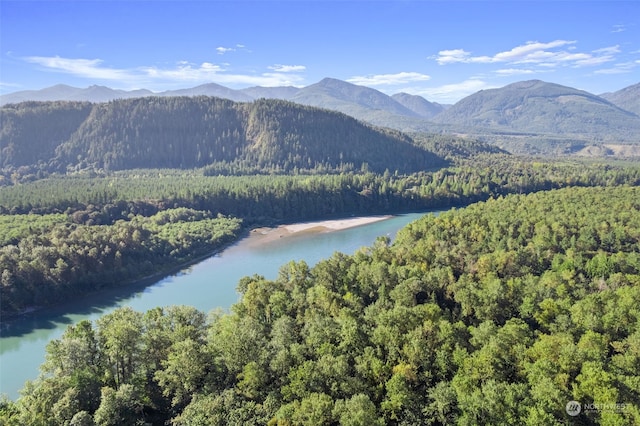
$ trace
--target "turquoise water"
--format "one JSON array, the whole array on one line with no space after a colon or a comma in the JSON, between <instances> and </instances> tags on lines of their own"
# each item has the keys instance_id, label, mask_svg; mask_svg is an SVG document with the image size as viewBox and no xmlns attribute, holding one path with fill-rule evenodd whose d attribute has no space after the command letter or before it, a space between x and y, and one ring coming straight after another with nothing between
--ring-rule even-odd
<instances>
[{"instance_id":1,"label":"turquoise water","mask_svg":"<svg viewBox=\"0 0 640 426\"><path fill-rule=\"evenodd\" d=\"M215 255L147 286L124 290L120 289L103 293L53 309L43 310L3 325L0 340L0 392L15 400L25 382L37 378L39 365L44 361L45 347L50 340L60 338L67 326L84 319L95 320L119 307L128 306L140 311L145 311L154 307L180 304L189 305L206 312L216 308L227 309L239 299L236 286L241 277L256 274L264 276L268 279L275 279L281 266L292 260L305 260L310 266L338 251L350 254L362 247L371 245L378 236L394 237L397 231L425 213L416 213L395 216L388 219L339 231L323 233L302 233L268 242L251 245L251 238L246 238Z\"/></svg>"}]
</instances>

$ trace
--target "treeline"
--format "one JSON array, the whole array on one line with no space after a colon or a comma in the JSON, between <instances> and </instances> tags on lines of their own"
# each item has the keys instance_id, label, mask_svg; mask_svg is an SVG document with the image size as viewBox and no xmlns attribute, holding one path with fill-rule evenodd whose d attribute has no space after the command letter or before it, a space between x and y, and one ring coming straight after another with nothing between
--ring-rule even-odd
<instances>
[{"instance_id":1,"label":"treeline","mask_svg":"<svg viewBox=\"0 0 640 426\"><path fill-rule=\"evenodd\" d=\"M305 175L203 176L199 171L153 170L136 170L101 176L82 175L43 179L30 183L0 188L0 213L7 214L85 212L101 222L126 217L128 213L149 215L167 207L186 207L240 217L249 222L306 220L334 215L393 213L459 206L501 195L532 192L570 186L611 186L623 184L640 185L640 168L637 164L616 165L567 161L534 160L503 155L481 155L469 160L458 160L458 165L433 172L423 172L407 175L391 173L349 173L329 175Z\"/></svg>"},{"instance_id":2,"label":"treeline","mask_svg":"<svg viewBox=\"0 0 640 426\"><path fill-rule=\"evenodd\" d=\"M508 154L508 152L500 148L496 145L499 141L495 141L496 144L490 144L483 142L476 138L463 138L444 133L440 134L418 133L409 133L416 144L428 150L445 159L454 163L458 162L459 160L470 159L483 154Z\"/></svg>"},{"instance_id":3,"label":"treeline","mask_svg":"<svg viewBox=\"0 0 640 426\"><path fill-rule=\"evenodd\" d=\"M410 137L394 130L374 128L343 114L277 100L260 100L250 103L238 103L223 99L207 97L146 97L95 104L64 102L32 102L2 106L0 117L0 166L7 181L33 176L82 170L109 171L142 168L173 168L188 169L212 166L214 171L230 174L234 168L289 172L301 170L360 170L363 166L381 174L386 169L407 173L444 166L443 159L416 145Z\"/></svg>"},{"instance_id":4,"label":"treeline","mask_svg":"<svg viewBox=\"0 0 640 426\"><path fill-rule=\"evenodd\" d=\"M43 215L22 215L0 216L0 272L0 297L2 301L0 315L5 318L32 308L53 304L97 290L125 284L149 275L166 272L175 267L212 251L237 238L241 230L241 220L184 208L164 210L148 217L138 215L106 225L93 225L72 223L72 218L61 214Z\"/></svg>"},{"instance_id":5,"label":"treeline","mask_svg":"<svg viewBox=\"0 0 640 426\"><path fill-rule=\"evenodd\" d=\"M205 314L188 307L157 308L142 314L124 307L92 323L85 321L68 328L63 337L50 343L40 379L26 385L18 402L2 401L0 417L6 425L112 425L116 424L231 425L259 424L280 425L436 425L441 424L486 425L640 424L640 187L612 188L569 188L526 195L512 195L418 220L401 231L392 245L384 238L352 255L337 253L310 269L304 262L285 264L274 281L257 276L243 278L237 286L243 297L228 313ZM566 411L570 400L582 403L582 412Z\"/></svg>"}]
</instances>

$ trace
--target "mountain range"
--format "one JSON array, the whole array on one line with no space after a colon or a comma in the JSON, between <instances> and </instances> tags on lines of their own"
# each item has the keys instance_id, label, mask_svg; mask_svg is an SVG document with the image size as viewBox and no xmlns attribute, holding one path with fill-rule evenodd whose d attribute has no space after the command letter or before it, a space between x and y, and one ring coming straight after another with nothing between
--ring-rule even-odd
<instances>
[{"instance_id":1,"label":"mountain range","mask_svg":"<svg viewBox=\"0 0 640 426\"><path fill-rule=\"evenodd\" d=\"M250 102L263 98L286 100L299 104L338 111L374 125L409 132L449 133L471 135L514 152L539 153L591 153L596 145L601 153L629 152L633 155L640 153L640 92L640 83L615 92L598 96L578 89L538 80L522 81L496 89L483 90L469 96L452 105L441 105L419 96L400 93L390 96L374 89L331 78L325 78L319 82L305 87L253 87L237 90L211 83L192 88L154 93L148 90L123 91L101 86L93 86L83 89L60 85L36 91L15 92L0 97L0 104L18 103L29 100L38 101L67 100L97 102L151 96L165 97L180 96L212 96L240 102ZM633 149L618 149L622 145L633 145Z\"/></svg>"}]
</instances>

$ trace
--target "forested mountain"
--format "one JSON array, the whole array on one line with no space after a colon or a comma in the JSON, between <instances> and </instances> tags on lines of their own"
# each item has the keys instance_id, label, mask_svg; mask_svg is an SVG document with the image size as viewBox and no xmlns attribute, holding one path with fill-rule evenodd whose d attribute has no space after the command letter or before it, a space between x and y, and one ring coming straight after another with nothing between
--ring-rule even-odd
<instances>
[{"instance_id":1,"label":"forested mountain","mask_svg":"<svg viewBox=\"0 0 640 426\"><path fill-rule=\"evenodd\" d=\"M432 118L447 108L443 105L428 101L422 97L405 93L399 93L392 96L393 99L405 107L419 115L421 117L428 119Z\"/></svg>"},{"instance_id":2,"label":"forested mountain","mask_svg":"<svg viewBox=\"0 0 640 426\"><path fill-rule=\"evenodd\" d=\"M212 172L224 170L224 165L232 164L257 170L277 170L288 172L296 169L351 170L365 168L380 172L387 170L407 173L427 169L444 163L439 157L415 145L411 138L396 131L375 129L341 113L303 106L280 100L260 100L250 103L237 103L224 99L208 97L145 97L98 104L57 102L12 104L3 107L1 117L0 149L3 167L38 166L38 171L59 171L87 169L121 170L135 168L188 168L212 166Z\"/></svg>"},{"instance_id":3,"label":"forested mountain","mask_svg":"<svg viewBox=\"0 0 640 426\"><path fill-rule=\"evenodd\" d=\"M615 92L602 94L600 96L621 108L634 113L640 117L640 83L627 87Z\"/></svg>"},{"instance_id":4,"label":"forested mountain","mask_svg":"<svg viewBox=\"0 0 640 426\"><path fill-rule=\"evenodd\" d=\"M495 199L436 216L428 215L401 230L392 245L385 237L351 255L338 253L310 268L304 261L284 264L275 280L253 275L237 283L242 299L227 313L206 314L188 306L158 307L143 313L124 307L93 321L70 325L62 337L49 343L40 378L26 385L18 402L0 400L0 421L8 425L104 425L119 424L196 425L446 425L636 425L640 423L640 215L640 188L624 186L613 188L571 188ZM570 401L579 401L583 409L577 412L567 409ZM159 218L153 217L146 225L155 230Z\"/></svg>"},{"instance_id":5,"label":"forested mountain","mask_svg":"<svg viewBox=\"0 0 640 426\"><path fill-rule=\"evenodd\" d=\"M26 102L10 107L3 107L0 111L0 169L10 169L50 162L56 155L56 149L70 139L71 137L88 117L94 108L93 104L86 102L65 102L59 101L46 103L34 102Z\"/></svg>"},{"instance_id":6,"label":"forested mountain","mask_svg":"<svg viewBox=\"0 0 640 426\"><path fill-rule=\"evenodd\" d=\"M434 118L436 122L460 129L480 128L524 133L584 137L592 141L607 141L619 143L630 142L639 142L640 126L640 117L588 92L537 80L532 80L512 84L499 89L484 90L463 99Z\"/></svg>"}]
</instances>

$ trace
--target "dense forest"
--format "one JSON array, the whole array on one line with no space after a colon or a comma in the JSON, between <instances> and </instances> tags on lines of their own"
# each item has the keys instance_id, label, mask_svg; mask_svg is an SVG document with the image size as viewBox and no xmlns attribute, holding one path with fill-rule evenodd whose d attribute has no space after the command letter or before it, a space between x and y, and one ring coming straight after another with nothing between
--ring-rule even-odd
<instances>
[{"instance_id":1,"label":"dense forest","mask_svg":"<svg viewBox=\"0 0 640 426\"><path fill-rule=\"evenodd\" d=\"M184 169L211 166L211 173L231 174L238 169L288 173L300 170L357 171L364 167L379 173L387 170L408 173L440 167L445 164L441 158L413 143L411 138L397 131L372 127L343 114L276 100L259 100L249 103L239 103L213 97L147 97L94 104L66 102L28 102L3 106L0 112L0 165L6 178L30 172L41 177L49 173L85 170L123 170L135 168L177 168Z\"/></svg>"},{"instance_id":2,"label":"dense forest","mask_svg":"<svg viewBox=\"0 0 640 426\"><path fill-rule=\"evenodd\" d=\"M241 231L241 220L222 216L212 217L211 213L182 208L164 210L149 217L133 215L127 220L118 220L109 225L87 225L70 222L68 216L62 214L40 215L0 215L0 227L4 232L0 238L0 293L3 316L19 313L31 308L57 303L81 295L164 272L211 252L236 239Z\"/></svg>"},{"instance_id":3,"label":"dense forest","mask_svg":"<svg viewBox=\"0 0 640 426\"><path fill-rule=\"evenodd\" d=\"M168 207L187 207L240 217L246 220L269 219L277 221L322 218L328 215L344 215L362 213L389 213L464 205L493 196L553 189L568 186L610 186L623 184L640 185L640 167L635 163L611 163L589 162L566 159L558 161L515 157L506 155L477 155L468 159L458 159L456 165L435 171L406 174L347 173L320 175L205 176L202 170L134 170L103 175L81 174L53 177L23 184L0 187L0 214L75 213L75 222L107 223L117 219L125 219L129 213L149 215Z\"/></svg>"},{"instance_id":4,"label":"dense forest","mask_svg":"<svg viewBox=\"0 0 640 426\"><path fill-rule=\"evenodd\" d=\"M0 405L0 418L6 425L109 425L126 424L223 425L269 424L274 425L414 425L445 424L540 425L583 424L634 425L640 423L640 188L624 185L613 187L569 188L495 198L436 216L426 216L403 229L392 244L384 238L352 255L336 254L311 268L303 262L282 265L278 279L248 276L237 285L243 297L228 313L205 313L183 306L154 309L144 313L122 308L93 322L84 321L69 327L63 337L49 344L40 379L26 385L18 402L4 400ZM575 400L583 404L581 413L566 411L567 403Z\"/></svg>"},{"instance_id":5,"label":"dense forest","mask_svg":"<svg viewBox=\"0 0 640 426\"><path fill-rule=\"evenodd\" d=\"M151 97L96 104L77 102L33 102L3 106L0 118L0 314L3 321L34 309L160 274L219 250L253 227L353 215L387 214L455 208L439 217L427 216L401 231L393 244L385 238L351 256L339 253L311 268L303 262L283 265L278 280L249 275L237 285L243 299L228 312L203 313L184 306L157 308L144 313L123 308L92 323L85 321L69 327L63 337L49 344L41 377L25 386L18 401L0 400L0 425L231 424L312 425L519 424L640 424L640 353L638 331L640 292L640 167L634 162L518 157L482 142L443 134L405 134L366 125L339 113L272 100L239 103L215 98ZM592 408L570 417L564 407L574 399Z\"/></svg>"},{"instance_id":6,"label":"dense forest","mask_svg":"<svg viewBox=\"0 0 640 426\"><path fill-rule=\"evenodd\" d=\"M108 287L124 285L151 274L161 272L216 250L253 226L340 216L395 213L461 206L510 193L526 193L570 186L640 185L640 168L633 165L590 164L582 162L532 161L499 154L477 154L466 161L457 157L458 165L433 172L421 172L407 175L363 173L347 173L323 175L299 175L207 176L202 170L136 170L98 176L93 174L52 177L31 182L0 187L0 295L3 301L0 311L2 318ZM474 144L457 147L453 143L448 151L473 151ZM448 157L447 152L434 142L433 149ZM167 215L175 219L157 219Z\"/></svg>"}]
</instances>

